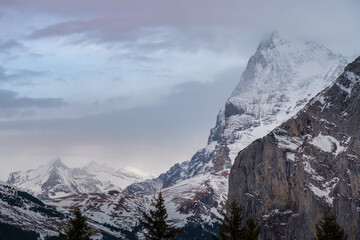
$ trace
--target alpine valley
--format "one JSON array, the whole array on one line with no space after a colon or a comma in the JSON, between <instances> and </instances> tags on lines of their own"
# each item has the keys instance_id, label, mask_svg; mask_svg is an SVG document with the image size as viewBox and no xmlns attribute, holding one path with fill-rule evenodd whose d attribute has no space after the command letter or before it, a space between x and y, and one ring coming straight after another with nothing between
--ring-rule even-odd
<instances>
[{"instance_id":1,"label":"alpine valley","mask_svg":"<svg viewBox=\"0 0 360 240\"><path fill-rule=\"evenodd\" d=\"M346 232L353 240L359 237L359 218L349 218L349 211L356 213L358 206L358 168L357 160L360 156L357 139L359 107L359 58L348 66L345 58L316 43L291 38L275 32L260 43L254 55L250 58L237 86L217 116L215 127L211 129L207 145L195 153L191 160L176 164L160 176L143 180L146 176L122 170L115 171L108 167L93 164L81 169L69 169L58 159L33 171L11 173L7 183L2 183L0 202L2 209L14 209L1 212L1 222L37 234L42 237L56 235L52 226L61 226L65 218L77 207L88 217L90 225L97 231L96 239L142 239L137 221L143 211L149 208L154 193L162 191L171 223L183 229L183 233L176 239L211 239L211 233L217 231L217 218L226 208L227 199L238 200L245 206L245 216L253 216L264 225L260 239L312 239L314 235L313 225L320 216L320 212L328 208L333 208L341 223L347 224ZM47 220L54 224L44 224L41 230L35 227L34 221L42 222ZM43 201L38 200L26 193L32 194ZM10 204L6 199L13 199Z\"/></svg>"}]
</instances>

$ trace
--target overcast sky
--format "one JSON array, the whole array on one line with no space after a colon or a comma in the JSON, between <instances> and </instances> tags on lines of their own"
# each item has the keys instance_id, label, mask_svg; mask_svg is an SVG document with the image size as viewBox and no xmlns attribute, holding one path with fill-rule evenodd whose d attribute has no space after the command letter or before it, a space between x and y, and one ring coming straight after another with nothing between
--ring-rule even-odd
<instances>
[{"instance_id":1,"label":"overcast sky","mask_svg":"<svg viewBox=\"0 0 360 240\"><path fill-rule=\"evenodd\" d=\"M58 157L70 166L80 166L90 161L106 162L115 168L131 166L148 171L155 175L165 171L175 163L189 160L196 151L205 145L210 129L215 123L217 113L231 93L240 78L248 60L263 37L275 30L322 43L332 50L351 59L360 54L360 0L306 0L300 1L278 0L230 0L224 1L212 0L182 1L160 0L64 0L60 1L38 0L0 0L0 158L1 162L0 179L6 180L10 172L32 168Z\"/></svg>"}]
</instances>

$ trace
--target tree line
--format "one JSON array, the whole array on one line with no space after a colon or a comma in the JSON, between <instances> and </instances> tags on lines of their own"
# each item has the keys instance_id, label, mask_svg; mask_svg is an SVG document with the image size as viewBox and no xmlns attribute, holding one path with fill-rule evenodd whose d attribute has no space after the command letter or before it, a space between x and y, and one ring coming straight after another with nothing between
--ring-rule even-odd
<instances>
[{"instance_id":1,"label":"tree line","mask_svg":"<svg viewBox=\"0 0 360 240\"><path fill-rule=\"evenodd\" d=\"M257 223L253 217L248 217L244 223L242 215L243 209L241 205L234 201L229 204L229 211L228 214L222 213L222 218L217 218L219 223L219 233L212 235L213 240L258 240L261 230L261 226ZM142 216L139 220L139 225L142 226L145 239L150 240L173 240L182 230L169 224L167 220L168 216L161 191L156 198L154 195L151 205L154 207L148 213L143 211ZM82 215L80 209L75 209L73 218L68 221L64 230L59 233L59 238L63 240L90 240L93 234L85 216ZM347 240L344 230L336 221L336 218L334 214L330 212L326 212L315 226L316 234L315 240Z\"/></svg>"}]
</instances>

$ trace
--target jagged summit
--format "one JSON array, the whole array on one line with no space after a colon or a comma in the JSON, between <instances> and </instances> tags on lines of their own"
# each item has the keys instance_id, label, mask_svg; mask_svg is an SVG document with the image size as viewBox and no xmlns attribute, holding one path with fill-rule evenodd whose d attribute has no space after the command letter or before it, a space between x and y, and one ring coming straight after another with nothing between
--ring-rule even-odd
<instances>
[{"instance_id":1,"label":"jagged summit","mask_svg":"<svg viewBox=\"0 0 360 240\"><path fill-rule=\"evenodd\" d=\"M314 225L325 210L332 209L337 216L337 220L344 228L350 239L359 239L360 235L359 223L360 219L358 212L360 204L359 185L358 177L360 173L360 168L358 162L360 158L359 124L360 118L360 57L345 67L345 70L336 81L311 100L301 111L263 138L256 141L239 153L232 168L229 183L229 201L237 200L245 207L244 211L245 217L253 214L264 227L260 239L312 239L314 234Z\"/></svg>"},{"instance_id":2,"label":"jagged summit","mask_svg":"<svg viewBox=\"0 0 360 240\"><path fill-rule=\"evenodd\" d=\"M319 92L335 80L337 76L341 73L346 64L345 58L332 52L322 45L315 43L296 39L286 38L282 35L278 33L274 33L270 38L261 43L254 55L251 57L238 85L227 102L225 109L226 124L222 137L226 139L229 150L229 157L233 161L239 151L256 139L263 136L275 127L280 124L302 108L307 102Z\"/></svg>"},{"instance_id":3,"label":"jagged summit","mask_svg":"<svg viewBox=\"0 0 360 240\"><path fill-rule=\"evenodd\" d=\"M58 159L55 159L51 161L50 160L48 164L45 164L50 167L57 168L67 168L67 167L62 161L60 158L56 158Z\"/></svg>"},{"instance_id":4,"label":"jagged summit","mask_svg":"<svg viewBox=\"0 0 360 240\"><path fill-rule=\"evenodd\" d=\"M284 34L277 31L271 32L268 36L264 37L260 44L258 46L257 51L261 51L265 49L272 49L277 47L291 42L291 41L289 36ZM294 39L291 40L294 41Z\"/></svg>"}]
</instances>

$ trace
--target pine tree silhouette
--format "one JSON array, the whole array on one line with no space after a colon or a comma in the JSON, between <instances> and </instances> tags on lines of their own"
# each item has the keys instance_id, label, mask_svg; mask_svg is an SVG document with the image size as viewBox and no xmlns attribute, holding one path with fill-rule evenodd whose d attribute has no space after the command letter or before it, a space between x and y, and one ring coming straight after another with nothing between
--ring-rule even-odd
<instances>
[{"instance_id":1,"label":"pine tree silhouette","mask_svg":"<svg viewBox=\"0 0 360 240\"><path fill-rule=\"evenodd\" d=\"M243 235L244 235L243 239L246 240L257 240L259 235L261 231L261 226L260 226L256 223L254 218L253 217L249 217L246 221L245 225L243 229Z\"/></svg>"},{"instance_id":2,"label":"pine tree silhouette","mask_svg":"<svg viewBox=\"0 0 360 240\"><path fill-rule=\"evenodd\" d=\"M316 233L316 240L345 240L348 238L347 237L344 233L344 229L336 222L336 218L333 213L329 212L326 212L323 216L321 220L319 220L318 224L315 225Z\"/></svg>"},{"instance_id":3,"label":"pine tree silhouette","mask_svg":"<svg viewBox=\"0 0 360 240\"><path fill-rule=\"evenodd\" d=\"M90 230L91 230L86 220L86 217L82 215L79 209L77 207L74 212L75 217L74 218L69 220L68 222L64 233L60 232L60 236L59 234L60 239L69 240L90 240L91 235L92 235Z\"/></svg>"},{"instance_id":4,"label":"pine tree silhouette","mask_svg":"<svg viewBox=\"0 0 360 240\"><path fill-rule=\"evenodd\" d=\"M219 232L219 236L212 235L213 240L256 240L261 232L261 228L255 221L253 217L248 218L244 226L242 228L242 222L243 218L242 217L243 207L234 201L229 204L229 216L222 212L223 219L217 219L220 221Z\"/></svg>"},{"instance_id":5,"label":"pine tree silhouette","mask_svg":"<svg viewBox=\"0 0 360 240\"><path fill-rule=\"evenodd\" d=\"M151 210L148 215L145 211L142 218L143 219L139 219L139 224L146 230L144 233L145 238L151 240L155 240L174 239L177 234L182 233L180 228L171 227L166 221L168 216L167 211L164 204L164 200L161 191L156 199L155 195L151 205L155 208Z\"/></svg>"}]
</instances>

